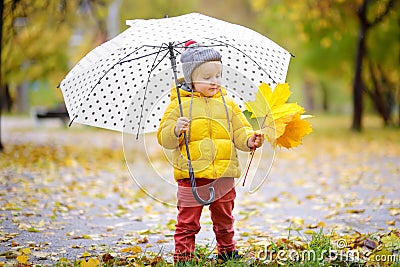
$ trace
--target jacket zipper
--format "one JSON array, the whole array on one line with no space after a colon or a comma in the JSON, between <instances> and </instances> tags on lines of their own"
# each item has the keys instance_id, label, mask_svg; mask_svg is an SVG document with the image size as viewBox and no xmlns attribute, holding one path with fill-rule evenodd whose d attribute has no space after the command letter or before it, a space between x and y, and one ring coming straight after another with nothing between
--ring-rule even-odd
<instances>
[{"instance_id":1,"label":"jacket zipper","mask_svg":"<svg viewBox=\"0 0 400 267\"><path fill-rule=\"evenodd\" d=\"M208 118L209 118L208 123L209 134L211 141L212 142L213 142L212 127L212 120L210 107L209 102L209 98L205 97L206 110ZM211 156L213 171L213 178L217 177L216 176L215 164L214 159L216 151L215 152L214 144L213 146L213 153Z\"/></svg>"}]
</instances>

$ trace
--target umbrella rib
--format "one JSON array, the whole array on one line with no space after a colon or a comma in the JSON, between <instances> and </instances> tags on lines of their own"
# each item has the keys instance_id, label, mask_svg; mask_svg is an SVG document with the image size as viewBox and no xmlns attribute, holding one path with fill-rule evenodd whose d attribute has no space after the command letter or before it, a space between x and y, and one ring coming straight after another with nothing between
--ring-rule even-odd
<instances>
[{"instance_id":1,"label":"umbrella rib","mask_svg":"<svg viewBox=\"0 0 400 267\"><path fill-rule=\"evenodd\" d=\"M141 112L139 119L138 128L136 136L136 138L138 138L140 130L140 126L142 121L143 112L144 104L146 97L149 81L150 83L150 76L151 74L167 56L170 53L165 53L161 59L156 63L158 55L163 52L167 51L168 49L168 45L164 42L161 46L145 45L143 47L155 48L159 48L160 49L156 52L152 53L146 56L153 55L157 55L155 58L148 74L149 75L146 83L144 95L142 103L142 107ZM180 54L181 53L174 48L175 51ZM180 45L184 43L184 42L177 44ZM161 48L166 48L164 49Z\"/></svg>"},{"instance_id":2,"label":"umbrella rib","mask_svg":"<svg viewBox=\"0 0 400 267\"><path fill-rule=\"evenodd\" d=\"M113 69L116 65L121 64L125 62L130 62L128 61L122 61L134 53L138 51L144 47L145 46L142 46L136 49L132 52L128 54L124 57L114 64L113 64L111 68L110 68L106 71L103 74L99 79L96 84L92 87L89 93L86 97L90 96L91 94L104 77ZM70 127L74 121L77 117L77 114L80 112L81 108L81 106L74 115L68 126ZM142 58L141 56L140 58Z\"/></svg>"},{"instance_id":3,"label":"umbrella rib","mask_svg":"<svg viewBox=\"0 0 400 267\"><path fill-rule=\"evenodd\" d=\"M154 61L150 71L151 72L155 70L155 67L156 69L158 65L165 59L168 54L169 53L165 53L164 55L155 66L154 63L156 61L157 57L156 58ZM159 51L159 53L166 51L167 50L161 50L163 51Z\"/></svg>"},{"instance_id":4,"label":"umbrella rib","mask_svg":"<svg viewBox=\"0 0 400 267\"><path fill-rule=\"evenodd\" d=\"M119 64L127 63L132 61L147 57L153 55L157 54L161 52L166 51L169 49L167 48L162 51L159 51L151 53L135 58L134 58L127 60L119 62ZM159 47L155 46L152 48L161 48L163 47ZM143 45L141 48L147 47Z\"/></svg>"},{"instance_id":5,"label":"umbrella rib","mask_svg":"<svg viewBox=\"0 0 400 267\"><path fill-rule=\"evenodd\" d=\"M138 127L136 138L138 138L143 115L144 103L146 99L146 97L149 81L150 83L150 78L151 74L156 67L163 61L168 54L169 53L165 53L165 55L159 60L157 64L155 64L157 60L157 58L160 53L165 51L169 49L163 49L162 50L163 46L151 46L154 48L159 48L159 49L156 53L152 53L152 54L156 54L156 56L151 67L149 73L148 71L148 76L145 88L142 104L142 108L140 113Z\"/></svg>"},{"instance_id":6,"label":"umbrella rib","mask_svg":"<svg viewBox=\"0 0 400 267\"><path fill-rule=\"evenodd\" d=\"M240 52L244 55L246 56L263 71L267 74L270 79L276 84L278 84L277 83L265 69L260 66L255 60L246 54L246 53L232 45L230 45L230 44L216 39L210 38L205 37L205 39L207 39L213 41L219 42L225 45L233 48Z\"/></svg>"}]
</instances>

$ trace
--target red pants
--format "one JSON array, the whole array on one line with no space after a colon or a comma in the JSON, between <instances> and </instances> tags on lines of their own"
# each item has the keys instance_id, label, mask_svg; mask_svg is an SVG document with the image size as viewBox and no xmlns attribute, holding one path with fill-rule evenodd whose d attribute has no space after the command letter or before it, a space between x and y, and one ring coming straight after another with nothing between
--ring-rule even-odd
<instances>
[{"instance_id":1,"label":"red pants","mask_svg":"<svg viewBox=\"0 0 400 267\"><path fill-rule=\"evenodd\" d=\"M213 223L213 230L215 234L217 243L218 253L222 254L226 252L231 252L236 250L236 243L233 239L234 235L234 227L233 229L234 219L232 213L234 206L234 201L236 194L234 186L232 186L227 193L219 197L209 206L211 218ZM179 188L178 190L178 212L176 228L174 237L175 243L175 261L182 261L190 259L193 255L195 247L195 236L200 230L200 219L203 207L202 205L193 206L179 205ZM178 180L179 187L190 187L190 183L189 179ZM205 185L213 181L212 180L206 179L196 179L197 186ZM233 180L233 178L226 178ZM209 199L206 197L202 199Z\"/></svg>"}]
</instances>

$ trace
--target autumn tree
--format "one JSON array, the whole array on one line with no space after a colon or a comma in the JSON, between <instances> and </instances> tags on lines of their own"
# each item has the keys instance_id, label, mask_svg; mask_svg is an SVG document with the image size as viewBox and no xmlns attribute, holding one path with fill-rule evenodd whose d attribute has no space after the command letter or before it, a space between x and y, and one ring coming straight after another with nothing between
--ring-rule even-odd
<instances>
[{"instance_id":1,"label":"autumn tree","mask_svg":"<svg viewBox=\"0 0 400 267\"><path fill-rule=\"evenodd\" d=\"M27 88L22 87L23 83L47 80L56 87L70 67L70 45L71 37L76 29L79 18L84 16L88 26L91 21L95 21L98 36L106 36L105 23L105 16L109 0L76 0L72 1L62 0L36 0L32 1L20 0L0 0L2 13L1 26L1 59L0 63L1 73L0 93L1 99L0 103L4 104L10 86L16 88L16 102L20 102L27 98ZM105 41L105 37L99 38L99 42ZM87 31L94 28L87 27ZM0 149L2 147L0 137Z\"/></svg>"},{"instance_id":2,"label":"autumn tree","mask_svg":"<svg viewBox=\"0 0 400 267\"><path fill-rule=\"evenodd\" d=\"M362 126L363 100L363 92L367 92L370 96L378 112L387 126L390 116L388 107L394 96L394 94L389 83L388 79L384 77L383 68L378 68L379 72L375 72L372 65L374 60L368 50L368 36L373 29L374 28L379 26L388 16L390 11L395 8L394 5L397 0L379 1L363 0L357 10L357 16L359 23L359 29L355 67L355 73L353 87L353 95L354 111L352 128L355 130L361 130ZM390 41L381 44L392 57L396 52L390 49L391 48L397 49L397 54L399 47L394 48ZM372 79L371 88L367 88L367 82L363 78L363 71L368 72ZM382 85L378 80L377 75L379 75L381 81L385 79L387 81ZM369 68L365 68L364 63L369 64ZM385 63L378 59L381 65ZM395 36L388 35L395 40ZM377 42L375 38L370 42ZM382 27L378 30L383 31ZM393 97L390 96L393 92ZM389 27L391 26L389 22Z\"/></svg>"},{"instance_id":3,"label":"autumn tree","mask_svg":"<svg viewBox=\"0 0 400 267\"><path fill-rule=\"evenodd\" d=\"M383 117L383 110L382 105L387 105L388 101L383 98L382 88L395 88L399 86L398 76L395 72L398 67L399 42L395 39L399 31L397 7L399 0L372 1L368 0L351 0L347 1L337 0L315 1L311 0L301 1L283 1L279 2L264 0L250 0L254 9L258 12L261 22L273 29L273 19L279 19L286 29L283 30L287 37L296 40L289 45L300 52L296 54L305 70L309 70L317 76L317 80L325 80L331 83L341 79L346 82L350 78L353 84L353 117L352 130L362 130L363 102L364 92L368 92L379 113ZM364 80L371 75L372 79ZM376 55L386 55L381 58ZM372 66L368 67L368 61ZM282 29L283 25L277 26Z\"/></svg>"}]
</instances>

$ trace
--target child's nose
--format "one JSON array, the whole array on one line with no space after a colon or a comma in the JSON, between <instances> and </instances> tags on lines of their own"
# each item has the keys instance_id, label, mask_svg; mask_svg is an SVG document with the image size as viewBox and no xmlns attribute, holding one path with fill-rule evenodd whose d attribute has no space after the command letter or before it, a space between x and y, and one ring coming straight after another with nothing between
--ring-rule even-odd
<instances>
[{"instance_id":1,"label":"child's nose","mask_svg":"<svg viewBox=\"0 0 400 267\"><path fill-rule=\"evenodd\" d=\"M221 83L220 78L216 77L215 77L211 79L211 82L214 86L216 84L220 84Z\"/></svg>"}]
</instances>

